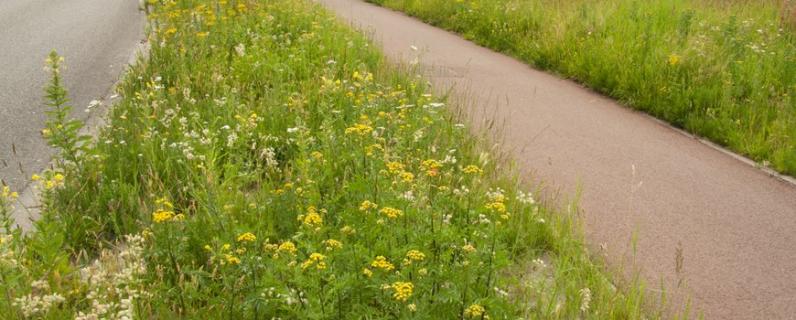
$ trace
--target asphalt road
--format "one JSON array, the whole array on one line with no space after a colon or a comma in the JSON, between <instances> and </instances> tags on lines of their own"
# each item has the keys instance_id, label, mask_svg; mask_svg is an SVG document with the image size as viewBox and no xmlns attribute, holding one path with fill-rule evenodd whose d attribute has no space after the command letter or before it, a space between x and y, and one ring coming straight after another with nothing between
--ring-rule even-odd
<instances>
[{"instance_id":1,"label":"asphalt road","mask_svg":"<svg viewBox=\"0 0 796 320\"><path fill-rule=\"evenodd\" d=\"M319 0L343 18L366 30L380 44L388 57L397 62L417 61L429 80L443 93L452 87L455 101L464 101L473 126L484 129L494 122L500 133L499 139L525 175L543 181L547 195L573 196L581 189L580 208L584 218L586 235L594 253L606 255L610 266L630 270L638 268L652 298L659 296L662 284L673 299L667 310L671 317L689 297L694 310L704 313L707 319L794 319L796 309L796 185L773 176L720 149L710 146L641 113L633 111L576 84L530 68L521 62L478 46L455 35L399 13L355 0ZM683 268L676 268L678 259Z\"/></svg>"},{"instance_id":2,"label":"asphalt road","mask_svg":"<svg viewBox=\"0 0 796 320\"><path fill-rule=\"evenodd\" d=\"M100 99L108 95L143 37L144 15L138 9L138 1L130 0L0 0L0 179L17 191L23 190L32 174L46 168L52 153L40 136L46 117L44 113L43 90L49 75L43 70L45 57L54 49L65 58L64 76L74 108L74 116L84 120L90 115L83 111L91 100Z\"/></svg>"}]
</instances>

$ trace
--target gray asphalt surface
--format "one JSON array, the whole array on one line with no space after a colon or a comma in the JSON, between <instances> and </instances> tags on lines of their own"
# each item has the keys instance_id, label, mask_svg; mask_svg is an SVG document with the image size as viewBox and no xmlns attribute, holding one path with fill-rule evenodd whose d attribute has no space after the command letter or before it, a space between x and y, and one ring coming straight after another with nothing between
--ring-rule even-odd
<instances>
[{"instance_id":1,"label":"gray asphalt surface","mask_svg":"<svg viewBox=\"0 0 796 320\"><path fill-rule=\"evenodd\" d=\"M443 93L452 87L455 99L464 102L473 126L484 129L492 121L501 132L502 147L511 153L525 176L545 182L546 195L574 196L581 186L580 208L584 218L586 235L595 254L605 254L610 267L639 270L652 298L659 297L662 284L672 299L667 312L672 317L689 297L694 310L704 313L706 319L795 319L796 308L796 185L779 179L719 149L712 147L643 114L633 111L576 84L530 68L522 62L478 46L455 35L399 13L355 0L319 0L343 18L369 32L393 61L406 62L416 59L430 81ZM676 269L677 251L682 253L682 270ZM635 233L637 239L634 251L631 240Z\"/></svg>"},{"instance_id":2,"label":"gray asphalt surface","mask_svg":"<svg viewBox=\"0 0 796 320\"><path fill-rule=\"evenodd\" d=\"M43 90L49 75L43 70L44 60L51 50L56 49L65 59L64 76L74 110L74 117L85 119L90 115L83 111L90 101L107 96L143 37L144 15L138 9L138 2L133 0L0 0L0 87L0 178L14 190L22 192L32 173L45 169L52 153L39 134L46 118L43 100Z\"/></svg>"}]
</instances>

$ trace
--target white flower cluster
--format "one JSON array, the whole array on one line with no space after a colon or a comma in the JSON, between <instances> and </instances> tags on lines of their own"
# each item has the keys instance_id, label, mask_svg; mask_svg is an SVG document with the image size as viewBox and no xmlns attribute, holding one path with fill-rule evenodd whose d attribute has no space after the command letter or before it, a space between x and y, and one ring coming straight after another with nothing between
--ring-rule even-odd
<instances>
[{"instance_id":1,"label":"white flower cluster","mask_svg":"<svg viewBox=\"0 0 796 320\"><path fill-rule=\"evenodd\" d=\"M18 264L15 256L16 256L14 251L12 247L12 235L0 235L0 268L15 268Z\"/></svg>"},{"instance_id":2,"label":"white flower cluster","mask_svg":"<svg viewBox=\"0 0 796 320\"><path fill-rule=\"evenodd\" d=\"M91 308L85 313L80 311L74 319L79 320L110 319L132 320L134 311L134 300L145 293L140 288L138 277L146 271L143 261L144 239L141 235L127 235L125 244L117 254L107 250L102 252L100 257L91 265L81 270L82 281L88 285L89 291L86 297L91 301Z\"/></svg>"},{"instance_id":3,"label":"white flower cluster","mask_svg":"<svg viewBox=\"0 0 796 320\"><path fill-rule=\"evenodd\" d=\"M14 304L22 313L27 318L31 318L37 315L42 315L47 313L52 307L65 301L64 297L57 293L42 295L31 293L31 294L21 297L15 299ZM48 290L49 286L47 286Z\"/></svg>"},{"instance_id":4,"label":"white flower cluster","mask_svg":"<svg viewBox=\"0 0 796 320\"><path fill-rule=\"evenodd\" d=\"M583 312L587 312L588 311L590 307L591 297L591 292L589 288L584 288L580 290L581 300L580 310Z\"/></svg>"},{"instance_id":5,"label":"white flower cluster","mask_svg":"<svg viewBox=\"0 0 796 320\"><path fill-rule=\"evenodd\" d=\"M531 205L535 204L535 200L532 193L531 192L525 193L521 191L518 191L516 196L516 200L522 204Z\"/></svg>"}]
</instances>

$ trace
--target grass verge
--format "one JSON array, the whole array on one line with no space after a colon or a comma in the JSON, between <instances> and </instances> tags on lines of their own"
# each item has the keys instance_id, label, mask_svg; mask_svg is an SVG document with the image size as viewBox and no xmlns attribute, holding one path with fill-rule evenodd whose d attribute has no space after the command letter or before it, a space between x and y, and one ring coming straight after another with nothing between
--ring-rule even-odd
<instances>
[{"instance_id":1,"label":"grass verge","mask_svg":"<svg viewBox=\"0 0 796 320\"><path fill-rule=\"evenodd\" d=\"M94 141L78 135L80 123L68 120L69 109L60 74L62 60L53 53L47 63L54 79L47 91L52 116L43 134L60 152L56 167L34 178L43 192L43 212L36 231L25 235L12 227L8 211L15 194L6 189L0 198L0 216L6 217L0 244L0 315L5 319L190 318L213 319L375 319L640 318L643 294L640 286L618 291L588 257L571 218L547 211L495 160L451 116L444 104L428 93L424 80L389 68L364 37L347 28L318 6L304 0L228 1L180 0L154 4L149 19L150 56L133 67L119 86L120 100L110 111L108 124ZM530 275L519 282L517 274Z\"/></svg>"},{"instance_id":2,"label":"grass verge","mask_svg":"<svg viewBox=\"0 0 796 320\"><path fill-rule=\"evenodd\" d=\"M681 128L716 142L786 174L796 177L796 30L788 31L781 19L781 1L620 0L600 1L516 0L468 1L426 0L368 0L374 3L399 10L433 24L456 32L480 44L516 57L538 68L550 70L583 83L592 88Z\"/></svg>"}]
</instances>

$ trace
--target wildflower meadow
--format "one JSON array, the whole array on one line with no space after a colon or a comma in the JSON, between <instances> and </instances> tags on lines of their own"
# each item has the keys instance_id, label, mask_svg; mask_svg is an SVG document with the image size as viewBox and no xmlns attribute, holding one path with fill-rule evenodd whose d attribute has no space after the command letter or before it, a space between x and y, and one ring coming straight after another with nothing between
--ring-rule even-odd
<instances>
[{"instance_id":1,"label":"wildflower meadow","mask_svg":"<svg viewBox=\"0 0 796 320\"><path fill-rule=\"evenodd\" d=\"M431 94L428 83L412 71L389 66L369 41L309 0L168 0L149 2L148 54L132 66L117 89L120 99L107 114L107 123L95 138L80 135L81 123L69 119L70 107L60 72L70 61L52 53L46 63L52 79L46 91L50 120L42 133L59 153L52 168L33 177L42 195L42 215L34 231L22 234L9 219L17 194L5 188L0 195L0 211L3 221L0 243L0 319L416 319L624 319L657 316L644 308L643 287L633 283L617 288L584 247L572 212L555 212L540 204L512 173L510 165L489 152L454 115L453 107Z\"/></svg>"}]
</instances>

